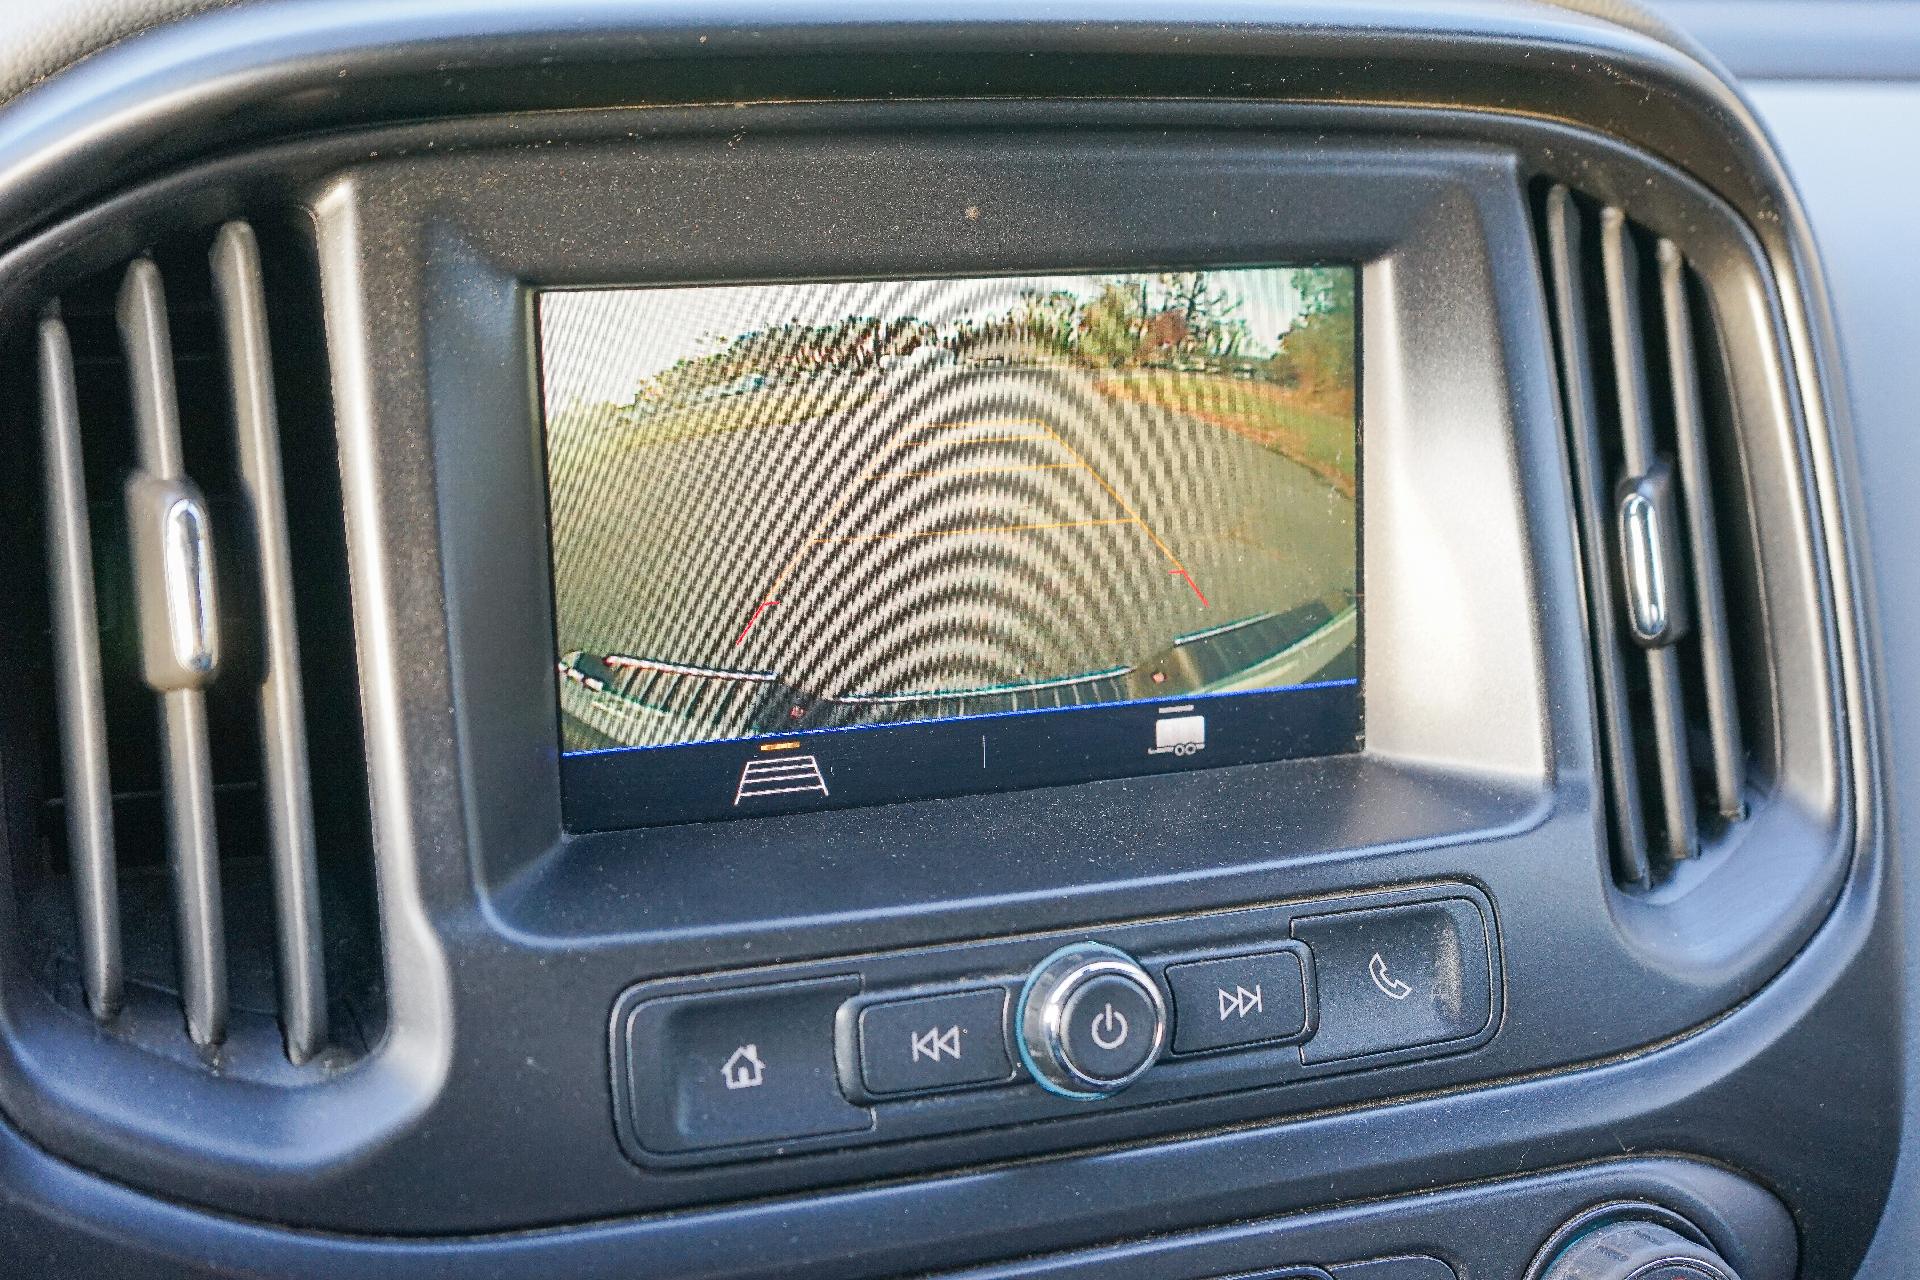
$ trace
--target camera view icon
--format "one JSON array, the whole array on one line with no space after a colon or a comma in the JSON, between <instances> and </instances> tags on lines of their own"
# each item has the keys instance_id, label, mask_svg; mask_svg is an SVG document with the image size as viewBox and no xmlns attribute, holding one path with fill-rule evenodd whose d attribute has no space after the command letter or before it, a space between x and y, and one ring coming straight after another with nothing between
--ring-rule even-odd
<instances>
[{"instance_id":1,"label":"camera view icon","mask_svg":"<svg viewBox=\"0 0 1920 1280\"><path fill-rule=\"evenodd\" d=\"M737 807L744 800L791 794L811 792L827 797L829 792L817 758L811 754L770 759L753 759L746 763L739 778L733 803Z\"/></svg>"},{"instance_id":2,"label":"camera view icon","mask_svg":"<svg viewBox=\"0 0 1920 1280\"><path fill-rule=\"evenodd\" d=\"M1177 713L1192 712L1191 704L1163 709L1155 725L1155 746L1148 751L1148 755L1171 754L1184 757L1204 750L1206 746L1206 718L1202 715Z\"/></svg>"}]
</instances>

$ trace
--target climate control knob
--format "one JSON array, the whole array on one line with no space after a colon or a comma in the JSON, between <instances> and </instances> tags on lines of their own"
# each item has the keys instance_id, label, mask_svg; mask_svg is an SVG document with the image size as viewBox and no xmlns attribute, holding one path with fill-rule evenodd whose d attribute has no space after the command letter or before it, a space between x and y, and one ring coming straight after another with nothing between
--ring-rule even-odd
<instances>
[{"instance_id":1,"label":"climate control knob","mask_svg":"<svg viewBox=\"0 0 1920 1280\"><path fill-rule=\"evenodd\" d=\"M1739 1280L1734 1269L1711 1248L1683 1236L1666 1226L1639 1220L1613 1221L1580 1235L1563 1247L1540 1273L1541 1280Z\"/></svg>"},{"instance_id":2,"label":"climate control knob","mask_svg":"<svg viewBox=\"0 0 1920 1280\"><path fill-rule=\"evenodd\" d=\"M1038 1082L1050 1091L1067 1097L1092 1099L1108 1096L1132 1083L1158 1060L1167 1039L1166 1003L1149 974L1126 953L1099 944L1081 943L1058 950L1035 969L1023 988L1017 1017L1022 1060Z\"/></svg>"}]
</instances>

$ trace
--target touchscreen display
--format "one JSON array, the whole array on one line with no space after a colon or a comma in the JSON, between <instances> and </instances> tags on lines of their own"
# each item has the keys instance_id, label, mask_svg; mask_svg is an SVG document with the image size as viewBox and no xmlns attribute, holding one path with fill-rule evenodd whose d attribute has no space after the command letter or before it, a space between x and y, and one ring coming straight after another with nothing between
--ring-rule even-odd
<instances>
[{"instance_id":1,"label":"touchscreen display","mask_svg":"<svg viewBox=\"0 0 1920 1280\"><path fill-rule=\"evenodd\" d=\"M1355 750L1360 738L1356 273L1350 266L1310 266L955 279L542 291L537 299L556 620L556 692L567 822L576 829L741 817L1156 773Z\"/></svg>"}]
</instances>

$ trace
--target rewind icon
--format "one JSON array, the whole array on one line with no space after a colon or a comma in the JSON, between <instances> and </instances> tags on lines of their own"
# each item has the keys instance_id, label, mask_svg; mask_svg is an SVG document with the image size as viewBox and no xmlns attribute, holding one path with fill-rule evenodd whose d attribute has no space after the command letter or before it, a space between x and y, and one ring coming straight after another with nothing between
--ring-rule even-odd
<instances>
[{"instance_id":1,"label":"rewind icon","mask_svg":"<svg viewBox=\"0 0 1920 1280\"><path fill-rule=\"evenodd\" d=\"M961 1042L962 1028L956 1024L943 1029L933 1028L911 1035L911 1061L927 1060L937 1062L945 1058L959 1059L961 1055Z\"/></svg>"}]
</instances>

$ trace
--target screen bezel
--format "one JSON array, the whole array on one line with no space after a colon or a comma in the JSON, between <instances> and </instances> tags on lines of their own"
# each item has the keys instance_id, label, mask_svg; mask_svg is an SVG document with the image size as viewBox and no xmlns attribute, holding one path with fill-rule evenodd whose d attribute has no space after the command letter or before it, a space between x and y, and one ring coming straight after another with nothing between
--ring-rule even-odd
<instances>
[{"instance_id":1,"label":"screen bezel","mask_svg":"<svg viewBox=\"0 0 1920 1280\"><path fill-rule=\"evenodd\" d=\"M719 938L778 919L787 944L813 954L925 940L929 928L982 931L976 912L992 901L992 930L1057 924L1063 911L1127 915L1141 880L1201 887L1245 875L1363 849L1461 839L1536 821L1549 776L1541 592L1531 575L1535 541L1569 534L1521 506L1522 449L1548 469L1563 465L1558 437L1529 441L1519 424L1557 418L1548 369L1509 370L1503 353L1529 350L1545 320L1530 258L1492 246L1529 243L1510 157L1480 146L1408 147L1242 133L913 133L909 107L896 134L821 134L803 109L713 166L714 117L662 114L653 143L573 146L536 171L502 171L500 191L475 199L454 176L432 213L382 233L423 237L417 337L403 327L388 339L420 342L428 376L411 409L430 423L451 664L448 670L477 876L520 930L559 937L667 929L678 939ZM551 666L553 624L533 300L538 289L637 283L1000 273L1266 261L1361 263L1363 399L1366 746L1348 755L738 821L571 833L563 825ZM1547 586L1579 617L1571 583ZM960 214L995 191L977 222ZM425 182L436 161L409 162Z\"/></svg>"},{"instance_id":2,"label":"screen bezel","mask_svg":"<svg viewBox=\"0 0 1920 1280\"><path fill-rule=\"evenodd\" d=\"M855 729L806 729L786 734L758 733L596 751L568 750L561 701L554 700L564 822L570 832L806 813L1354 753L1365 749L1364 276L1357 261L1169 261L1120 269L1079 266L1072 269L878 277L792 277L728 281L727 287L774 287L823 283L930 285L1033 275L1145 276L1159 271L1274 271L1332 266L1352 273L1355 677L1333 690L1325 682L859 726ZM834 793L744 813L707 793L723 768L731 774L756 753L792 744L797 753L824 746ZM1135 759L1121 751L1133 734L1150 733L1155 710L1207 699L1217 726L1206 758ZM579 286L532 288L533 342L551 599L558 600L557 565L553 556L553 496L546 384L549 334L539 308L545 296L583 292ZM978 723L982 770L987 772L986 732L998 733L995 764L1008 761L988 777L941 768L939 762L957 751L958 726ZM596 291L627 292L711 287L712 282L601 283ZM1257 738L1223 753L1219 727L1251 731ZM1090 744L1099 741L1108 749L1096 758Z\"/></svg>"}]
</instances>

